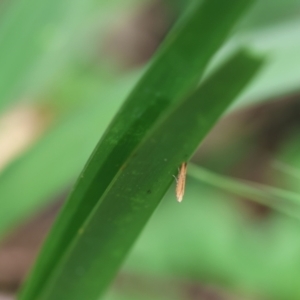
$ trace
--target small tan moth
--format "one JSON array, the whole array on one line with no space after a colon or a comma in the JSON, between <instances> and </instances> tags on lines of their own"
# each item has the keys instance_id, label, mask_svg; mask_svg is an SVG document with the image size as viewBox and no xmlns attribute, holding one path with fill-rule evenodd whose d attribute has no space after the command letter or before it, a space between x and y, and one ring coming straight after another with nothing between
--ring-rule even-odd
<instances>
[{"instance_id":1,"label":"small tan moth","mask_svg":"<svg viewBox=\"0 0 300 300\"><path fill-rule=\"evenodd\" d=\"M181 202L183 198L185 190L186 175L187 169L187 163L185 162L183 162L180 167L177 178L175 178L177 183L176 186L176 195L178 202Z\"/></svg>"}]
</instances>

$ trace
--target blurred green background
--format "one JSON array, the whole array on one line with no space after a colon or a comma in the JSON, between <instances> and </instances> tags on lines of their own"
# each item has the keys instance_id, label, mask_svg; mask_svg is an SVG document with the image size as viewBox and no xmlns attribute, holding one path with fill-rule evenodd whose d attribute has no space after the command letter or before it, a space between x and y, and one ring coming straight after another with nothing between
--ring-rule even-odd
<instances>
[{"instance_id":1,"label":"blurred green background","mask_svg":"<svg viewBox=\"0 0 300 300\"><path fill-rule=\"evenodd\" d=\"M250 45L255 51L268 55L267 65L210 133L193 158L187 181L186 194L182 204L176 203L173 185L136 244L105 299L205 299L300 299L300 192L299 188L300 170L299 132L300 124L300 2L293 0L282 1L260 0L239 23L228 42L216 56L210 67L211 70L228 51L237 45ZM0 292L8 297L13 296L18 291L60 206L107 126L128 94L143 72L147 63L177 18L192 0L98 0L75 1L65 0L15 0L1 2L0 29L0 254Z\"/></svg>"}]
</instances>

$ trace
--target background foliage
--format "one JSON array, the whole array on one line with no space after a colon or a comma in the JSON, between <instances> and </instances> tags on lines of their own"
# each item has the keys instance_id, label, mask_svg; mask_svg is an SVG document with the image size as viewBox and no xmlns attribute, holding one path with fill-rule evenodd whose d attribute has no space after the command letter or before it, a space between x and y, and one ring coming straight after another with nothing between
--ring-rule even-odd
<instances>
[{"instance_id":1,"label":"background foliage","mask_svg":"<svg viewBox=\"0 0 300 300\"><path fill-rule=\"evenodd\" d=\"M214 294L223 299L299 299L299 204L300 199L298 182L300 164L298 132L300 64L299 20L300 6L296 1L279 1L263 0L256 3L238 23L231 37L209 65L205 78L212 74L232 49L245 45L267 56L266 66L239 97L228 113L214 129L193 157L194 165L190 165L184 202L177 206L174 195L174 185L168 192L137 241L105 299L208 299ZM10 280L8 275L13 265L3 263L10 233L57 201L74 182L100 138L125 99L144 72L146 62L176 20L188 5L188 1L119 1L58 1L17 0L3 3L0 24L0 105L2 120L19 110L33 112L35 133L31 140L1 167L0 180L0 234L3 240L0 253L0 287L3 292L15 293L19 282L24 278L21 272ZM0 157L4 157L13 139L12 127L1 121L0 134ZM34 243L36 249L41 240L29 231L27 244ZM31 260L27 256L19 261Z\"/></svg>"}]
</instances>

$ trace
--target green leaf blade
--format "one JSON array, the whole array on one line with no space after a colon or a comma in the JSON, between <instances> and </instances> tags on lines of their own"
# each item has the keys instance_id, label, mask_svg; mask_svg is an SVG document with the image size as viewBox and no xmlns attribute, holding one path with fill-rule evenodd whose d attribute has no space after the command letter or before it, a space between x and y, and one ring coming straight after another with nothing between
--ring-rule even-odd
<instances>
[{"instance_id":1,"label":"green leaf blade","mask_svg":"<svg viewBox=\"0 0 300 300\"><path fill-rule=\"evenodd\" d=\"M97 299L100 292L104 292L115 275L120 265L133 243L152 214L166 190L173 180L173 175L177 164L191 156L198 144L232 100L249 81L261 65L261 61L250 57L245 52L240 52L233 57L222 69L210 78L190 97L174 109L141 144L132 155L125 166L119 173L73 241L53 275L49 284L40 299L81 299L86 295L91 299ZM236 71L234 76L227 76L231 69ZM221 99L218 103L214 102L215 99ZM151 157L150 161L144 157Z\"/></svg>"},{"instance_id":2,"label":"green leaf blade","mask_svg":"<svg viewBox=\"0 0 300 300\"><path fill-rule=\"evenodd\" d=\"M61 260L73 242L84 222L88 219L96 205L104 200L99 200L104 194L108 193L108 189L114 182L127 166L129 159L145 138L153 129L154 124L168 111L194 88L205 67L209 60L227 36L238 17L252 1L232 1L221 9L220 2L216 1L207 1L203 7L197 2L195 11L177 26L158 54L154 62L129 97L98 146L83 173L74 191L55 225L50 238L46 244L30 281L25 287L20 299L48 299L52 297L52 280L56 281L57 275L61 273L60 268ZM156 205L146 205L137 198L137 207L139 211L141 205L150 216L164 192L150 194L156 199ZM100 290L104 290L111 278L108 271L108 282L103 281L100 289L99 284L85 283L92 290L91 297L95 296ZM220 23L212 25L206 14L217 7L219 9L215 15ZM203 35L202 43L198 43L199 24L211 25L202 31ZM116 261L112 272L115 273L116 268L124 257L124 252L120 251L120 256ZM176 62L182 59L185 63L176 67ZM186 48L194 48L192 52L181 52ZM124 244L127 252L131 240ZM164 81L169 75L173 80ZM154 187L150 186L149 191L155 191ZM163 191L167 190L168 185L164 185ZM137 233L133 232L131 237L136 237ZM141 220L145 221L145 217L141 214ZM44 294L44 298L38 298L40 294ZM169 185L172 179L168 178ZM78 292L76 297L80 297Z\"/></svg>"}]
</instances>

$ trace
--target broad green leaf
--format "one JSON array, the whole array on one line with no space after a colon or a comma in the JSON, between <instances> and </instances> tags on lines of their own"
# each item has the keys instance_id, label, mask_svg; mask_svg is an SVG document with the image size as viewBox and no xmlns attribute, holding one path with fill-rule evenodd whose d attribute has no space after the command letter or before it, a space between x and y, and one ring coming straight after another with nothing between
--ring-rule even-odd
<instances>
[{"instance_id":1,"label":"broad green leaf","mask_svg":"<svg viewBox=\"0 0 300 300\"><path fill-rule=\"evenodd\" d=\"M240 13L249 5L252 1L234 1L220 5L219 1L207 1L203 6L196 2L171 33L143 78L132 92L127 101L95 151L93 156L80 178L79 182L60 217L46 246L34 273L33 278L26 287L20 299L34 299L42 293L47 298L53 292L51 281L55 280L55 273L60 274L60 261L67 252L82 225L89 217L96 204L107 202L99 197L108 193L108 188L112 183L119 184L124 175L121 171L132 152L139 146L156 123L195 86L199 77L213 54L224 40ZM245 65L245 77L240 76L241 82L235 87L227 95L231 101L236 92L242 88L257 68L258 63L247 59L242 54L238 56ZM125 251L117 252L112 265L101 286L94 286L95 282L90 282L88 290L91 297L95 297L108 283L123 257ZM166 185L162 185L162 190L148 195L157 201L171 180L168 178ZM135 234L127 241L128 245L124 244L126 249L134 240ZM211 14L218 20L218 24L211 24ZM223 111L216 111L212 112L218 115ZM175 164L167 162L168 168ZM148 219L141 216L143 223ZM146 212L151 214L153 207ZM78 289L84 294L84 289ZM138 225L136 230L142 229ZM76 297L80 297L79 292Z\"/></svg>"},{"instance_id":2,"label":"broad green leaf","mask_svg":"<svg viewBox=\"0 0 300 300\"><path fill-rule=\"evenodd\" d=\"M66 245L66 235L58 246L67 248L63 255L55 251L56 265L44 288L40 294L35 294L41 299L80 299L86 295L91 299L97 299L99 294L103 293L113 278L133 243L157 206L160 200L173 180L172 175L179 164L189 158L201 140L238 93L248 82L256 72L262 62L241 51L235 55L225 66L200 86L196 92L177 105L164 116L137 146L125 162L103 194L91 213L78 230L72 241ZM47 260L51 254L47 251L57 242L58 230L67 225L66 220L69 213L74 215L69 206L77 195L77 191L81 187L79 181L55 228L46 245L44 255ZM89 165L80 178L84 180L88 174ZM89 197L91 197L99 183L95 183L90 192ZM79 211L77 217L72 223L76 226L79 216ZM95 151L101 151L101 142L99 148ZM86 200L90 198L81 198Z\"/></svg>"}]
</instances>

